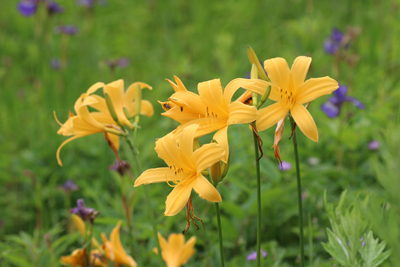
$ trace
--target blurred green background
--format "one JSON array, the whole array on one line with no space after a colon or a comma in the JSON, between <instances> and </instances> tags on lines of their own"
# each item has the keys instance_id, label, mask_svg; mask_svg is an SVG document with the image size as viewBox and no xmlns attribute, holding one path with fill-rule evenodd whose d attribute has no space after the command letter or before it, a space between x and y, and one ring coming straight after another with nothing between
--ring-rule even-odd
<instances>
[{"instance_id":1,"label":"blurred green background","mask_svg":"<svg viewBox=\"0 0 400 267\"><path fill-rule=\"evenodd\" d=\"M101 134L81 138L66 145L61 152L64 167L57 165L55 152L65 138L56 134L59 127L52 116L54 110L62 123L66 120L77 98L97 81L108 83L123 78L126 86L138 80L153 85L153 91L144 91L144 97L153 103L156 112L152 118L142 117L138 140L141 157L145 168L164 166L154 151L154 142L175 128L178 123L160 115L163 111L156 100L164 101L174 92L166 80L178 75L189 90L197 92L197 83L219 77L224 86L232 79L245 76L250 69L246 48L251 45L261 61L274 57L284 57L290 65L298 55L308 55L314 59L307 78L329 76L349 86L349 93L367 106L363 111L349 103L344 105L340 117L329 119L319 108L329 97L323 97L311 103L310 110L318 126L320 142L314 143L298 133L304 196L304 219L306 227L306 253L308 266L333 266L329 254L324 251L320 243L327 241L325 230L329 225L323 202L324 189L330 201L336 201L345 188L353 198L375 194L381 202L388 194L376 179L378 171L373 164L386 164L385 157L397 159L390 151L399 147L395 135L399 119L400 93L399 83L400 47L399 0L380 1L370 0L336 1L291 0L285 1L134 1L110 0L103 5L97 4L90 10L71 1L59 1L65 13L48 16L42 6L36 14L27 18L18 13L16 0L1 4L0 17L0 265L5 266L49 266L47 245L44 238L47 233L57 246L54 251L56 257L67 255L79 245L77 234L66 235L67 205L74 206L77 198L84 198L86 205L100 211L95 233L109 232L119 219L125 219L121 204L118 176L108 170L115 158ZM228 266L255 266L245 258L256 247L255 168L252 135L245 124L229 128L232 158L230 171L219 189L222 196L222 219ZM263 249L270 253L264 260L265 266L298 266L298 237L295 168L285 172L279 171L272 150L274 128L261 133L264 144L264 156L261 161L263 206ZM195 213L204 221L205 229L196 230L193 225L185 237L197 236L196 253L187 266L218 266L219 258L214 208L194 194ZM140 266L156 266L156 257L151 250L155 245L143 200L143 191L129 186L128 190L135 190L135 203L133 216L136 247L134 257ZM182 231L186 223L184 211L173 217L163 217L165 199L170 190L167 184L149 185L160 231L164 236ZM335 26L345 33L349 26L361 31L345 52L353 60L350 64L324 52L324 43ZM287 139L291 131L287 127L280 146L283 160L294 164L293 147ZM69 178L79 186L68 201L59 187ZM56 25L75 25L79 30L78 34L69 36L55 33ZM128 67L111 69L106 62L125 57L130 61ZM378 151L370 151L367 144L373 140L379 140L381 147ZM49 63L53 58L66 62L60 69L53 69ZM123 159L130 159L129 150L122 146ZM202 140L208 142L211 136Z\"/></svg>"}]
</instances>

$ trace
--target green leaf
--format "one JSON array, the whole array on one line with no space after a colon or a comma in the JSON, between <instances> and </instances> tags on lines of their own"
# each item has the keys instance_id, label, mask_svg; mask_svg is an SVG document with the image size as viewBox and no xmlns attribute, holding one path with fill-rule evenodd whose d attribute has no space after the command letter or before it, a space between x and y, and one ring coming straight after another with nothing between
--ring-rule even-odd
<instances>
[{"instance_id":1,"label":"green leaf","mask_svg":"<svg viewBox=\"0 0 400 267\"><path fill-rule=\"evenodd\" d=\"M372 231L369 231L365 239L365 246L360 248L359 251L361 255L361 257L364 262L363 267L376 267L383 263L386 259L390 256L391 252L390 250L383 253L384 247L385 249L386 244L384 241L380 243L377 242L379 242L378 238L374 239Z\"/></svg>"},{"instance_id":2,"label":"green leaf","mask_svg":"<svg viewBox=\"0 0 400 267\"><path fill-rule=\"evenodd\" d=\"M346 240L342 237L334 233L329 229L327 229L327 231L329 242L327 243L322 243L322 245L327 252L333 257L334 257L337 262L345 266L353 266L351 265L350 256L350 252L347 245Z\"/></svg>"}]
</instances>

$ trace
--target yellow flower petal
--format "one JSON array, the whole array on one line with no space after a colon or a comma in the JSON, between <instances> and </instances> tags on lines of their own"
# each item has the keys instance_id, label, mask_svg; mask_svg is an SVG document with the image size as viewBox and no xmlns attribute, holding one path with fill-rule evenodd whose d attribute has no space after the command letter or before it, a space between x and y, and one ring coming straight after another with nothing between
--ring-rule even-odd
<instances>
[{"instance_id":1,"label":"yellow flower petal","mask_svg":"<svg viewBox=\"0 0 400 267\"><path fill-rule=\"evenodd\" d=\"M300 85L304 82L308 72L309 67L311 63L312 59L311 57L301 56L300 56L295 59L291 69L293 80L293 82L295 86L296 87Z\"/></svg>"},{"instance_id":2,"label":"yellow flower petal","mask_svg":"<svg viewBox=\"0 0 400 267\"><path fill-rule=\"evenodd\" d=\"M159 242L161 250L165 250L168 246L168 244L165 238L159 233L158 234Z\"/></svg>"},{"instance_id":3,"label":"yellow flower petal","mask_svg":"<svg viewBox=\"0 0 400 267\"><path fill-rule=\"evenodd\" d=\"M97 91L99 88L104 87L105 84L101 82L98 82L96 83L89 88L86 93L88 95L89 95Z\"/></svg>"},{"instance_id":4,"label":"yellow flower petal","mask_svg":"<svg viewBox=\"0 0 400 267\"><path fill-rule=\"evenodd\" d=\"M185 179L188 179L187 183L180 183L177 185L175 187L172 191L168 196L166 201L166 205L165 216L173 216L180 212L186 204L191 194L192 189L193 187L194 181L196 181L195 177L189 177Z\"/></svg>"},{"instance_id":5,"label":"yellow flower petal","mask_svg":"<svg viewBox=\"0 0 400 267\"><path fill-rule=\"evenodd\" d=\"M206 144L201 147L194 152L192 158L192 162L194 162L196 166L197 172L198 173L200 173L222 159L225 154L224 148L221 145L213 143L211 144ZM226 129L228 128L223 128Z\"/></svg>"},{"instance_id":6,"label":"yellow flower petal","mask_svg":"<svg viewBox=\"0 0 400 267\"><path fill-rule=\"evenodd\" d=\"M181 264L186 264L189 259L195 252L194 248L197 238L193 236L187 241L180 256L181 258Z\"/></svg>"},{"instance_id":7,"label":"yellow flower petal","mask_svg":"<svg viewBox=\"0 0 400 267\"><path fill-rule=\"evenodd\" d=\"M157 140L156 143L155 151L157 152L158 156L166 162L168 166L174 166L178 168L178 166L182 166L182 164L184 161L180 152L180 150L176 143L176 142L172 133L165 135L164 137ZM192 166L188 166L189 168Z\"/></svg>"},{"instance_id":8,"label":"yellow flower petal","mask_svg":"<svg viewBox=\"0 0 400 267\"><path fill-rule=\"evenodd\" d=\"M120 137L117 135L109 133L108 135L111 141L117 150L119 150L120 146Z\"/></svg>"},{"instance_id":9,"label":"yellow flower petal","mask_svg":"<svg viewBox=\"0 0 400 267\"><path fill-rule=\"evenodd\" d=\"M116 264L120 264L125 265L132 267L136 267L137 265L136 263L131 256L127 255L121 243L120 238L120 233L119 235L121 222L120 220L112 231L110 235L110 241L112 245L112 249L114 254L115 259L114 260Z\"/></svg>"},{"instance_id":10,"label":"yellow flower petal","mask_svg":"<svg viewBox=\"0 0 400 267\"><path fill-rule=\"evenodd\" d=\"M313 118L309 112L303 105L299 104L295 104L291 111L291 114L296 123L299 128L307 137L316 142L318 142L318 131L315 122Z\"/></svg>"},{"instance_id":11,"label":"yellow flower petal","mask_svg":"<svg viewBox=\"0 0 400 267\"><path fill-rule=\"evenodd\" d=\"M211 202L221 202L222 200L221 196L217 189L201 174L199 174L193 187L194 190L198 193L200 197Z\"/></svg>"},{"instance_id":12,"label":"yellow flower petal","mask_svg":"<svg viewBox=\"0 0 400 267\"><path fill-rule=\"evenodd\" d=\"M184 155L186 159L183 160L188 161L190 162L185 163L189 166L193 165L192 164L191 160L193 153L193 145L194 135L196 131L199 126L198 124L194 124L189 126L184 129L180 137L179 146L180 152Z\"/></svg>"},{"instance_id":13,"label":"yellow flower petal","mask_svg":"<svg viewBox=\"0 0 400 267\"><path fill-rule=\"evenodd\" d=\"M218 116L227 116L228 112L227 105L224 100L222 87L221 84L220 79L216 79L204 82L198 84L198 91L204 105L208 106L208 112L211 117L212 112L218 114Z\"/></svg>"},{"instance_id":14,"label":"yellow flower petal","mask_svg":"<svg viewBox=\"0 0 400 267\"><path fill-rule=\"evenodd\" d=\"M273 84L281 88L287 88L290 71L289 67L285 59L281 58L272 58L274 59L265 60L264 65L264 67L272 83Z\"/></svg>"},{"instance_id":15,"label":"yellow flower petal","mask_svg":"<svg viewBox=\"0 0 400 267\"><path fill-rule=\"evenodd\" d=\"M289 111L288 107L286 109L282 107L282 105L278 102L260 110L259 113L260 113L259 117L256 122L256 126L258 131L262 131L267 129L274 125L279 121L286 116Z\"/></svg>"},{"instance_id":16,"label":"yellow flower petal","mask_svg":"<svg viewBox=\"0 0 400 267\"><path fill-rule=\"evenodd\" d=\"M139 85L142 90L146 88L150 90L152 90L152 87L149 85L145 83L141 82L135 82L129 86L125 93L124 102L125 107L128 107L134 100L135 99L137 86Z\"/></svg>"},{"instance_id":17,"label":"yellow flower petal","mask_svg":"<svg viewBox=\"0 0 400 267\"><path fill-rule=\"evenodd\" d=\"M153 116L154 112L153 105L147 100L142 100L141 103L141 115L143 115L149 117ZM135 112L133 112L132 117L134 113Z\"/></svg>"},{"instance_id":18,"label":"yellow flower petal","mask_svg":"<svg viewBox=\"0 0 400 267\"><path fill-rule=\"evenodd\" d=\"M221 129L214 134L213 139L217 141L217 144L223 148L225 152L225 153L221 159L224 163L228 163L229 153L229 148L228 137L227 133L228 127L225 127Z\"/></svg>"},{"instance_id":19,"label":"yellow flower petal","mask_svg":"<svg viewBox=\"0 0 400 267\"><path fill-rule=\"evenodd\" d=\"M183 91L187 91L186 87L184 85L180 79L176 76L174 74L174 78L177 84L173 83L171 80L167 79L166 80L170 83L173 88L175 92Z\"/></svg>"},{"instance_id":20,"label":"yellow flower petal","mask_svg":"<svg viewBox=\"0 0 400 267\"><path fill-rule=\"evenodd\" d=\"M109 114L109 112L105 99L102 97L97 95L93 95L91 96L97 100L97 103L94 103L90 105L92 107L100 112L104 114L107 114L111 117Z\"/></svg>"},{"instance_id":21,"label":"yellow flower petal","mask_svg":"<svg viewBox=\"0 0 400 267\"><path fill-rule=\"evenodd\" d=\"M279 87L278 87L274 85L271 86L271 91L269 97L269 99L276 101L279 101L280 99Z\"/></svg>"},{"instance_id":22,"label":"yellow flower petal","mask_svg":"<svg viewBox=\"0 0 400 267\"><path fill-rule=\"evenodd\" d=\"M181 112L188 112L198 114L205 114L206 112L206 107L203 103L200 96L192 92L186 91L182 91L174 94L169 98L170 100L175 102L181 108Z\"/></svg>"},{"instance_id":23,"label":"yellow flower petal","mask_svg":"<svg viewBox=\"0 0 400 267\"><path fill-rule=\"evenodd\" d=\"M160 233L158 233L158 237L160 244L162 252L162 256L168 267L179 267L187 262L191 256L195 253L194 246L196 241L196 237L192 237L185 243L185 237L182 233L177 234L171 233L168 239L168 242L164 239ZM152 250L157 254L158 254L156 247Z\"/></svg>"},{"instance_id":24,"label":"yellow flower petal","mask_svg":"<svg viewBox=\"0 0 400 267\"><path fill-rule=\"evenodd\" d=\"M332 93L334 91L339 87L337 81L327 76L326 77L316 78L310 79L303 83L301 87L298 90L298 92L296 98L298 103L300 104L304 104L313 100L321 96Z\"/></svg>"},{"instance_id":25,"label":"yellow flower petal","mask_svg":"<svg viewBox=\"0 0 400 267\"><path fill-rule=\"evenodd\" d=\"M119 120L121 120L121 121L125 119L125 116L123 112L124 102L125 93L124 92L124 81L122 80L118 80L104 86L103 90L104 94L108 94L110 98L116 112Z\"/></svg>"},{"instance_id":26,"label":"yellow flower petal","mask_svg":"<svg viewBox=\"0 0 400 267\"><path fill-rule=\"evenodd\" d=\"M253 79L245 79L239 78L231 81L226 87L224 91L224 100L226 105L229 105L234 94L239 88L243 88L249 90L258 94L261 95L265 92L266 88L271 84L263 80Z\"/></svg>"},{"instance_id":27,"label":"yellow flower petal","mask_svg":"<svg viewBox=\"0 0 400 267\"><path fill-rule=\"evenodd\" d=\"M167 167L162 167L164 168L159 168L149 169L142 173L136 180L133 187L137 187L141 185L153 183L163 182L170 181L170 178L174 176L174 171Z\"/></svg>"},{"instance_id":28,"label":"yellow flower petal","mask_svg":"<svg viewBox=\"0 0 400 267\"><path fill-rule=\"evenodd\" d=\"M234 101L236 102L232 102L229 106L229 118L227 122L228 125L235 124L240 124L249 123L254 121L258 118L259 114L259 113L256 107L252 106L246 105L238 101Z\"/></svg>"}]
</instances>

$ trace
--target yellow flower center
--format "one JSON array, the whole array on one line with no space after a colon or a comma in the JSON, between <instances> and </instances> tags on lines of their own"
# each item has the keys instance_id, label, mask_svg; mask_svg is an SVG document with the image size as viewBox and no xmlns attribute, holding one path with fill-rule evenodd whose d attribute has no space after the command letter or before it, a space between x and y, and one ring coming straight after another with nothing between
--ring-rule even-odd
<instances>
[{"instance_id":1,"label":"yellow flower center","mask_svg":"<svg viewBox=\"0 0 400 267\"><path fill-rule=\"evenodd\" d=\"M171 187L174 187L178 185L178 184L182 184L184 185L189 183L193 179L186 179L190 176L187 175L187 171L185 174L183 168L177 168L174 166L169 166L171 172L166 172L165 176L167 184ZM170 183L171 181L172 183L172 184Z\"/></svg>"},{"instance_id":2,"label":"yellow flower center","mask_svg":"<svg viewBox=\"0 0 400 267\"><path fill-rule=\"evenodd\" d=\"M290 73L289 77L288 82L287 88L279 88L280 97L280 101L281 105L285 108L292 109L292 108L296 102L295 95L296 89L294 85L292 74Z\"/></svg>"}]
</instances>

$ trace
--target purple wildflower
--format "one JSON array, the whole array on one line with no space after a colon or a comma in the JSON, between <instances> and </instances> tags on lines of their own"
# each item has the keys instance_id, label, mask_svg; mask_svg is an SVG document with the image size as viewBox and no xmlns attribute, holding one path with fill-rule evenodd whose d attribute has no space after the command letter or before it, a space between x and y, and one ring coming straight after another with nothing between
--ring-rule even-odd
<instances>
[{"instance_id":1,"label":"purple wildflower","mask_svg":"<svg viewBox=\"0 0 400 267\"><path fill-rule=\"evenodd\" d=\"M53 69L57 70L61 68L61 61L59 59L55 58L53 58L52 60L51 58L50 65Z\"/></svg>"},{"instance_id":2,"label":"purple wildflower","mask_svg":"<svg viewBox=\"0 0 400 267\"><path fill-rule=\"evenodd\" d=\"M79 188L73 181L68 179L68 181L67 179L63 185L62 184L62 189L67 193L71 192L72 191L77 191Z\"/></svg>"},{"instance_id":3,"label":"purple wildflower","mask_svg":"<svg viewBox=\"0 0 400 267\"><path fill-rule=\"evenodd\" d=\"M247 256L246 260L247 258L247 262L248 261L256 260L257 258L257 251L255 251L251 253ZM262 257L266 258L265 257L269 254L266 251L262 250L261 249Z\"/></svg>"},{"instance_id":4,"label":"purple wildflower","mask_svg":"<svg viewBox=\"0 0 400 267\"><path fill-rule=\"evenodd\" d=\"M79 0L77 1L78 5L82 6L86 6L85 7L90 9L91 7L92 9L95 3L95 0Z\"/></svg>"},{"instance_id":5,"label":"purple wildflower","mask_svg":"<svg viewBox=\"0 0 400 267\"><path fill-rule=\"evenodd\" d=\"M109 168L109 170L116 171L122 176L124 175L126 171L130 169L130 165L125 161L121 161L117 159L116 159L114 163Z\"/></svg>"},{"instance_id":6,"label":"purple wildflower","mask_svg":"<svg viewBox=\"0 0 400 267\"><path fill-rule=\"evenodd\" d=\"M52 15L53 14L59 13L63 13L64 9L57 3L53 1L48 1L47 4L47 10L48 14Z\"/></svg>"},{"instance_id":7,"label":"purple wildflower","mask_svg":"<svg viewBox=\"0 0 400 267\"><path fill-rule=\"evenodd\" d=\"M334 28L329 38L325 40L324 45L325 52L329 54L335 54L343 45L342 40L343 42L344 35L341 31L336 28ZM344 48L348 48L348 44L347 43L344 47Z\"/></svg>"},{"instance_id":8,"label":"purple wildflower","mask_svg":"<svg viewBox=\"0 0 400 267\"><path fill-rule=\"evenodd\" d=\"M333 118L338 117L340 113L342 105L346 102L352 102L356 107L360 109L364 109L365 107L360 101L353 97L347 95L348 88L344 85L339 85L339 88L333 92L334 96L329 98L327 102L321 105L321 108L325 113L328 117Z\"/></svg>"},{"instance_id":9,"label":"purple wildflower","mask_svg":"<svg viewBox=\"0 0 400 267\"><path fill-rule=\"evenodd\" d=\"M72 25L60 25L58 27L57 25L56 29L55 29L57 33L62 33L68 35L74 35L78 33L78 28Z\"/></svg>"},{"instance_id":10,"label":"purple wildflower","mask_svg":"<svg viewBox=\"0 0 400 267\"><path fill-rule=\"evenodd\" d=\"M77 207L72 208L70 209L70 213L74 214L78 214L83 220L85 220L92 217L92 215L97 215L95 209L91 208L85 207L84 200L82 199L78 199L77 202Z\"/></svg>"},{"instance_id":11,"label":"purple wildflower","mask_svg":"<svg viewBox=\"0 0 400 267\"><path fill-rule=\"evenodd\" d=\"M126 68L129 64L129 60L125 57L118 60L118 66L121 68Z\"/></svg>"},{"instance_id":12,"label":"purple wildflower","mask_svg":"<svg viewBox=\"0 0 400 267\"><path fill-rule=\"evenodd\" d=\"M38 2L35 0L23 0L19 2L18 1L17 8L21 15L28 17L33 15L36 13L37 9Z\"/></svg>"},{"instance_id":13,"label":"purple wildflower","mask_svg":"<svg viewBox=\"0 0 400 267\"><path fill-rule=\"evenodd\" d=\"M292 164L286 161L282 161L281 165L280 163L279 165L279 169L282 171L287 171L291 169L292 168Z\"/></svg>"},{"instance_id":14,"label":"purple wildflower","mask_svg":"<svg viewBox=\"0 0 400 267\"><path fill-rule=\"evenodd\" d=\"M369 142L368 147L369 150L378 150L380 146L379 142L376 140L372 140L374 141Z\"/></svg>"}]
</instances>

